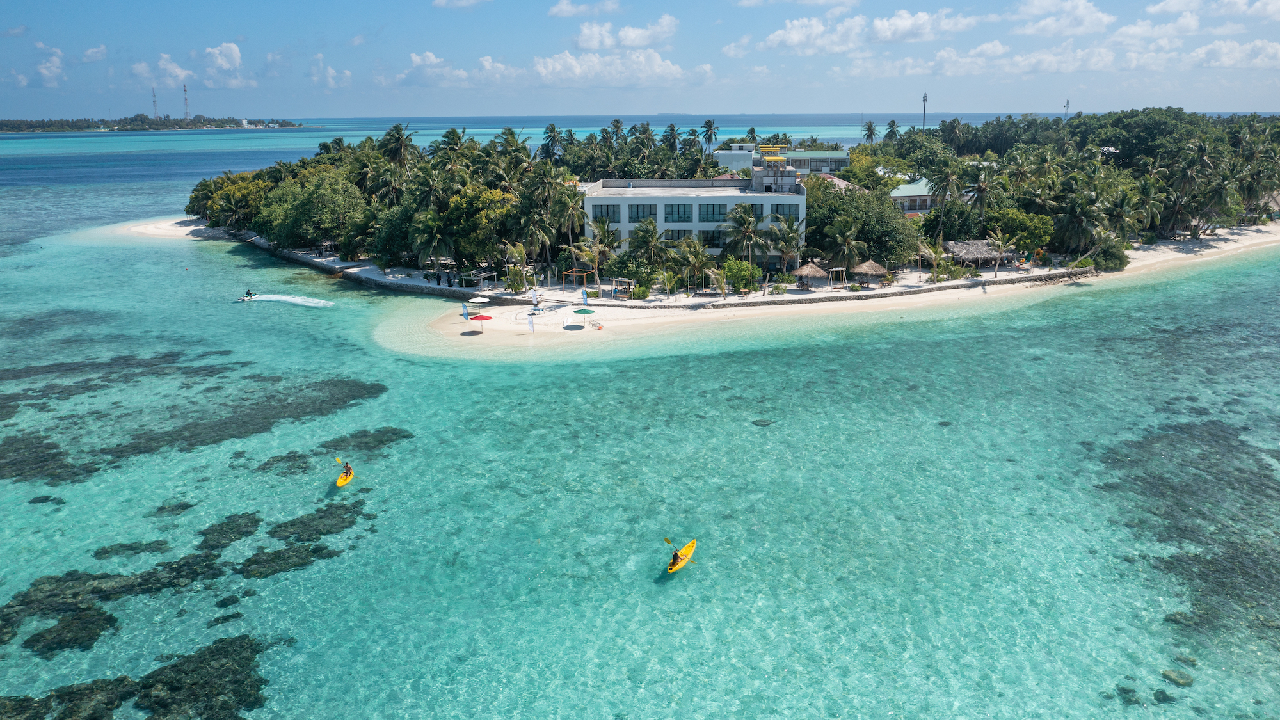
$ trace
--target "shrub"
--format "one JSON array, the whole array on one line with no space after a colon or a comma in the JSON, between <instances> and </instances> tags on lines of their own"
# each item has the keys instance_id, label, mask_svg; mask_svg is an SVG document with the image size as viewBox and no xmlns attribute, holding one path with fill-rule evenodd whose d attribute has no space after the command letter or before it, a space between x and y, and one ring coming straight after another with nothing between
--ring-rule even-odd
<instances>
[{"instance_id":1,"label":"shrub","mask_svg":"<svg viewBox=\"0 0 1280 720\"><path fill-rule=\"evenodd\" d=\"M771 286L769 293L771 295L781 295L786 294L788 289L788 285L782 284L775 284Z\"/></svg>"},{"instance_id":2,"label":"shrub","mask_svg":"<svg viewBox=\"0 0 1280 720\"><path fill-rule=\"evenodd\" d=\"M784 284L789 284L794 285L797 281L796 277L792 274L788 273L784 273L776 276L772 279L775 283Z\"/></svg>"},{"instance_id":3,"label":"shrub","mask_svg":"<svg viewBox=\"0 0 1280 720\"><path fill-rule=\"evenodd\" d=\"M587 291L588 298L599 298L600 296L599 291Z\"/></svg>"},{"instance_id":4,"label":"shrub","mask_svg":"<svg viewBox=\"0 0 1280 720\"><path fill-rule=\"evenodd\" d=\"M1091 259L1094 260L1094 265L1098 270L1107 272L1123 270L1129 264L1129 257L1118 241L1108 239L1103 246Z\"/></svg>"},{"instance_id":5,"label":"shrub","mask_svg":"<svg viewBox=\"0 0 1280 720\"><path fill-rule=\"evenodd\" d=\"M1094 267L1095 263L1093 258L1085 258L1074 263L1076 268L1083 268Z\"/></svg>"},{"instance_id":6,"label":"shrub","mask_svg":"<svg viewBox=\"0 0 1280 720\"><path fill-rule=\"evenodd\" d=\"M650 292L650 288L646 286L636 286L631 293L631 299L638 300L648 299Z\"/></svg>"},{"instance_id":7,"label":"shrub","mask_svg":"<svg viewBox=\"0 0 1280 720\"><path fill-rule=\"evenodd\" d=\"M726 279L734 292L738 292L742 290L758 290L758 282L762 276L762 270L752 263L732 258L727 258L723 266L723 270Z\"/></svg>"}]
</instances>

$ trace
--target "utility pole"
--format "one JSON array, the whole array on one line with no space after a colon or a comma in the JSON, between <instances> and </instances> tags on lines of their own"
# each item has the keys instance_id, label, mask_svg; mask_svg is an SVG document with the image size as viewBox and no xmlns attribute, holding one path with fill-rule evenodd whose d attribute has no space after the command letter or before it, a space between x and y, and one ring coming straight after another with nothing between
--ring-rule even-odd
<instances>
[{"instance_id":1,"label":"utility pole","mask_svg":"<svg viewBox=\"0 0 1280 720\"><path fill-rule=\"evenodd\" d=\"M155 120L159 121L158 107L154 85L152 90L153 100L153 116Z\"/></svg>"},{"instance_id":2,"label":"utility pole","mask_svg":"<svg viewBox=\"0 0 1280 720\"><path fill-rule=\"evenodd\" d=\"M922 124L922 130L927 127L927 103L928 97L926 92L923 96Z\"/></svg>"},{"instance_id":3,"label":"utility pole","mask_svg":"<svg viewBox=\"0 0 1280 720\"><path fill-rule=\"evenodd\" d=\"M184 84L183 88L184 92L184 120L190 121L189 102L187 94L187 86Z\"/></svg>"}]
</instances>

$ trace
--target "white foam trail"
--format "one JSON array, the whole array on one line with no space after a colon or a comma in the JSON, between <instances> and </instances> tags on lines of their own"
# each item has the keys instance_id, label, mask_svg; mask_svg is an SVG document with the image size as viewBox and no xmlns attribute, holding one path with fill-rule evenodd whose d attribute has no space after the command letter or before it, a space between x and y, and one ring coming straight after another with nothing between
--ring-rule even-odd
<instances>
[{"instance_id":1,"label":"white foam trail","mask_svg":"<svg viewBox=\"0 0 1280 720\"><path fill-rule=\"evenodd\" d=\"M280 302L309 307L332 307L335 303L327 301L300 296L278 295L272 295L260 294L254 296L253 302L267 301L276 302Z\"/></svg>"}]
</instances>

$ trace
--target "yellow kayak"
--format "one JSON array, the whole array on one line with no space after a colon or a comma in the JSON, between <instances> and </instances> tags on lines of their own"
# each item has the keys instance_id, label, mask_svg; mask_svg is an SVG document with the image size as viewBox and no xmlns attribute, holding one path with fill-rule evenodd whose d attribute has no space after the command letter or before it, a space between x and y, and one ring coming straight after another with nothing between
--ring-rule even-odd
<instances>
[{"instance_id":1,"label":"yellow kayak","mask_svg":"<svg viewBox=\"0 0 1280 720\"><path fill-rule=\"evenodd\" d=\"M354 471L350 472L343 472L339 477L336 483L337 487L342 487L349 483L354 477Z\"/></svg>"},{"instance_id":2,"label":"yellow kayak","mask_svg":"<svg viewBox=\"0 0 1280 720\"><path fill-rule=\"evenodd\" d=\"M668 573L673 573L682 568L688 563L696 548L696 538L684 546L679 552L679 561L673 560L669 562L668 569Z\"/></svg>"}]
</instances>

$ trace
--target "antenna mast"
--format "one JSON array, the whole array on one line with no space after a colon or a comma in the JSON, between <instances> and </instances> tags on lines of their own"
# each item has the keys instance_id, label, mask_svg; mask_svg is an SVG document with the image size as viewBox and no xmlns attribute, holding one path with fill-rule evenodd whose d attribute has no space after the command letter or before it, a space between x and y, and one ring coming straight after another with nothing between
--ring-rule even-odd
<instances>
[{"instance_id":1,"label":"antenna mast","mask_svg":"<svg viewBox=\"0 0 1280 720\"><path fill-rule=\"evenodd\" d=\"M927 125L927 102L928 98L927 92L923 95L922 124L922 131Z\"/></svg>"},{"instance_id":2,"label":"antenna mast","mask_svg":"<svg viewBox=\"0 0 1280 720\"><path fill-rule=\"evenodd\" d=\"M184 83L183 90L184 88L184 120L188 121L191 119L189 109L189 101L187 95L187 87Z\"/></svg>"},{"instance_id":3,"label":"antenna mast","mask_svg":"<svg viewBox=\"0 0 1280 720\"><path fill-rule=\"evenodd\" d=\"M1065 123L1069 115L1069 109L1070 103L1068 98L1064 106L1064 121Z\"/></svg>"},{"instance_id":4,"label":"antenna mast","mask_svg":"<svg viewBox=\"0 0 1280 720\"><path fill-rule=\"evenodd\" d=\"M159 120L157 100L154 85L152 90L153 100L153 116L155 120Z\"/></svg>"}]
</instances>

